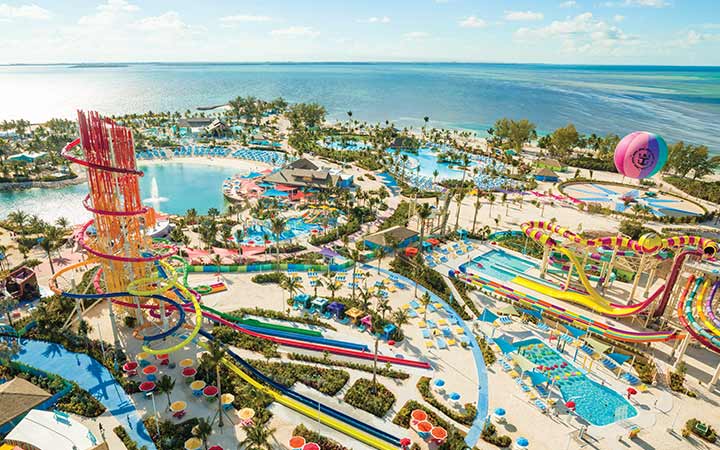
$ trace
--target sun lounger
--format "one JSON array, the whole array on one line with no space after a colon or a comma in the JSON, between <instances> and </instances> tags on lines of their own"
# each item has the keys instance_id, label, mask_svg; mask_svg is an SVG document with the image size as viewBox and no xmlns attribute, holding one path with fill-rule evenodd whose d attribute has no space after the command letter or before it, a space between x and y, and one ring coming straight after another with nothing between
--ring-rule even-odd
<instances>
[{"instance_id":1,"label":"sun lounger","mask_svg":"<svg viewBox=\"0 0 720 450\"><path fill-rule=\"evenodd\" d=\"M438 320L438 326L447 326L448 323L446 319L441 318L441 319Z\"/></svg>"},{"instance_id":2,"label":"sun lounger","mask_svg":"<svg viewBox=\"0 0 720 450\"><path fill-rule=\"evenodd\" d=\"M428 327L433 328L437 328L438 326L435 322L429 319L427 321Z\"/></svg>"},{"instance_id":3,"label":"sun lounger","mask_svg":"<svg viewBox=\"0 0 720 450\"><path fill-rule=\"evenodd\" d=\"M434 342L431 340L425 340L425 344L426 348L433 348L434 346Z\"/></svg>"},{"instance_id":4,"label":"sun lounger","mask_svg":"<svg viewBox=\"0 0 720 450\"><path fill-rule=\"evenodd\" d=\"M416 312L420 314L424 314L425 312L425 307L422 306L418 308L417 307Z\"/></svg>"},{"instance_id":5,"label":"sun lounger","mask_svg":"<svg viewBox=\"0 0 720 450\"><path fill-rule=\"evenodd\" d=\"M451 337L452 335L452 334L451 330L447 327L443 327L442 330L443 335L446 337Z\"/></svg>"},{"instance_id":6,"label":"sun lounger","mask_svg":"<svg viewBox=\"0 0 720 450\"><path fill-rule=\"evenodd\" d=\"M408 310L410 307L411 306L407 303L406 303L402 305L401 304L401 309L404 310Z\"/></svg>"},{"instance_id":7,"label":"sun lounger","mask_svg":"<svg viewBox=\"0 0 720 450\"><path fill-rule=\"evenodd\" d=\"M535 406L539 409L544 413L548 412L547 411L547 405L543 402L539 400L535 400L534 402Z\"/></svg>"},{"instance_id":8,"label":"sun lounger","mask_svg":"<svg viewBox=\"0 0 720 450\"><path fill-rule=\"evenodd\" d=\"M518 378L520 376L518 372L514 370L511 370L509 373L510 376L515 379L516 378Z\"/></svg>"},{"instance_id":9,"label":"sun lounger","mask_svg":"<svg viewBox=\"0 0 720 450\"><path fill-rule=\"evenodd\" d=\"M427 328L427 323L423 320L421 320L418 324L419 327L422 328Z\"/></svg>"},{"instance_id":10,"label":"sun lounger","mask_svg":"<svg viewBox=\"0 0 720 450\"><path fill-rule=\"evenodd\" d=\"M463 328L458 326L459 327L455 327L454 330L455 334L461 335L465 333L464 329Z\"/></svg>"},{"instance_id":11,"label":"sun lounger","mask_svg":"<svg viewBox=\"0 0 720 450\"><path fill-rule=\"evenodd\" d=\"M457 344L456 340L452 338L448 338L447 341L448 346L453 346Z\"/></svg>"},{"instance_id":12,"label":"sun lounger","mask_svg":"<svg viewBox=\"0 0 720 450\"><path fill-rule=\"evenodd\" d=\"M528 399L532 401L536 400L537 399L537 395L533 392L532 391L528 391L527 393L528 395Z\"/></svg>"},{"instance_id":13,"label":"sun lounger","mask_svg":"<svg viewBox=\"0 0 720 450\"><path fill-rule=\"evenodd\" d=\"M415 310L410 309L409 311L408 309L408 316L411 318L415 318L419 317L419 316Z\"/></svg>"},{"instance_id":14,"label":"sun lounger","mask_svg":"<svg viewBox=\"0 0 720 450\"><path fill-rule=\"evenodd\" d=\"M429 329L425 328L424 327L421 331L423 338L427 339L431 338L431 334Z\"/></svg>"},{"instance_id":15,"label":"sun lounger","mask_svg":"<svg viewBox=\"0 0 720 450\"><path fill-rule=\"evenodd\" d=\"M437 338L436 341L439 349L447 349L447 345L446 341L442 338Z\"/></svg>"},{"instance_id":16,"label":"sun lounger","mask_svg":"<svg viewBox=\"0 0 720 450\"><path fill-rule=\"evenodd\" d=\"M510 317L506 316L502 316L498 319L502 325L507 325L512 323L512 319Z\"/></svg>"},{"instance_id":17,"label":"sun lounger","mask_svg":"<svg viewBox=\"0 0 720 450\"><path fill-rule=\"evenodd\" d=\"M410 303L410 304L412 307L412 308L416 309L420 307L420 305L416 300L412 300Z\"/></svg>"},{"instance_id":18,"label":"sun lounger","mask_svg":"<svg viewBox=\"0 0 720 450\"><path fill-rule=\"evenodd\" d=\"M543 322L539 322L536 327L542 331L549 331L550 329L550 327L544 323Z\"/></svg>"}]
</instances>

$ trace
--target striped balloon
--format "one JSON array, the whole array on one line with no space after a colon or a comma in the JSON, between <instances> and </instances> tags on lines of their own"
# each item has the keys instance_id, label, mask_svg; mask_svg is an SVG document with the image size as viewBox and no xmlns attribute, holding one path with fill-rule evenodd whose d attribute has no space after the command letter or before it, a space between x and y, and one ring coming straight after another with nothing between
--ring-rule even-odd
<instances>
[{"instance_id":1,"label":"striped balloon","mask_svg":"<svg viewBox=\"0 0 720 450\"><path fill-rule=\"evenodd\" d=\"M614 155L614 163L619 173L625 176L636 179L641 179L653 176L664 166L667 161L668 153L667 145L662 137L653 133L638 131L625 136L616 147Z\"/></svg>"}]
</instances>

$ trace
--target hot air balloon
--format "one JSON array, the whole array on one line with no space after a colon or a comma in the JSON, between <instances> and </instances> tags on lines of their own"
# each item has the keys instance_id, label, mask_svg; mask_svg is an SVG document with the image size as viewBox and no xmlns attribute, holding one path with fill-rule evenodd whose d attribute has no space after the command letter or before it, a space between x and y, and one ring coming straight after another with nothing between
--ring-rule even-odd
<instances>
[{"instance_id":1,"label":"hot air balloon","mask_svg":"<svg viewBox=\"0 0 720 450\"><path fill-rule=\"evenodd\" d=\"M637 131L626 136L620 141L616 147L614 155L614 163L619 173L625 176L636 179L643 179L652 176L662 169L667 161L668 153L667 145L661 136L647 132Z\"/></svg>"}]
</instances>

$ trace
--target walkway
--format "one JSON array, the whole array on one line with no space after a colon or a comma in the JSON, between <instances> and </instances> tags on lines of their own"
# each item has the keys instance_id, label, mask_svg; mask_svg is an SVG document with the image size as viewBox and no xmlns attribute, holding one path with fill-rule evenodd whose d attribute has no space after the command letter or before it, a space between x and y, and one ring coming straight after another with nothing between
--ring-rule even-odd
<instances>
[{"instance_id":1,"label":"walkway","mask_svg":"<svg viewBox=\"0 0 720 450\"><path fill-rule=\"evenodd\" d=\"M61 345L42 341L22 340L20 353L15 359L20 362L44 371L56 374L68 380L73 381L100 401L107 409L126 429L130 437L137 443L139 447L146 446L148 450L156 450L155 446L145 429L140 416L130 398L108 370L96 360L85 354L70 352Z\"/></svg>"},{"instance_id":2,"label":"walkway","mask_svg":"<svg viewBox=\"0 0 720 450\"><path fill-rule=\"evenodd\" d=\"M472 329L461 317L457 315L451 307L441 298L421 285L418 285L418 291L429 294L433 301L441 303L449 315L457 319L459 324L464 330L465 334L469 339L469 346L475 362L478 380L478 390L477 413L472 425L468 431L465 440L466 444L470 447L474 447L477 442L480 438L488 413L488 383L486 367L483 356ZM415 282L401 275L388 270L367 264L369 266L373 267L373 270L378 270L383 273L396 276L403 282L414 286Z\"/></svg>"}]
</instances>

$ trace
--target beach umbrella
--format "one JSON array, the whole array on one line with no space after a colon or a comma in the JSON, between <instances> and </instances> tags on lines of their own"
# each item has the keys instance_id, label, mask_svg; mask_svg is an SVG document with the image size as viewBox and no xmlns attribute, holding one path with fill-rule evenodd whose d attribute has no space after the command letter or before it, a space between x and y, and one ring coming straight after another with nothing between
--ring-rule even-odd
<instances>
[{"instance_id":1,"label":"beach umbrella","mask_svg":"<svg viewBox=\"0 0 720 450\"><path fill-rule=\"evenodd\" d=\"M565 405L568 409L574 411L576 407L576 403L572 400L570 400L566 402Z\"/></svg>"},{"instance_id":2,"label":"beach umbrella","mask_svg":"<svg viewBox=\"0 0 720 450\"><path fill-rule=\"evenodd\" d=\"M290 438L289 443L290 448L294 450L300 450L304 446L306 442L304 437L300 436L294 436Z\"/></svg>"},{"instance_id":3,"label":"beach umbrella","mask_svg":"<svg viewBox=\"0 0 720 450\"><path fill-rule=\"evenodd\" d=\"M406 437L400 440L400 444L403 449L407 449L412 443L411 439Z\"/></svg>"},{"instance_id":4,"label":"beach umbrella","mask_svg":"<svg viewBox=\"0 0 720 450\"><path fill-rule=\"evenodd\" d=\"M138 388L141 392L149 392L154 390L156 386L154 382L150 381L146 381L146 382L141 383Z\"/></svg>"},{"instance_id":5,"label":"beach umbrella","mask_svg":"<svg viewBox=\"0 0 720 450\"><path fill-rule=\"evenodd\" d=\"M516 444L517 448L525 449L526 448L529 446L529 440L523 437L519 437L516 441Z\"/></svg>"},{"instance_id":6,"label":"beach umbrella","mask_svg":"<svg viewBox=\"0 0 720 450\"><path fill-rule=\"evenodd\" d=\"M439 388L444 387L445 383L446 382L442 379L436 379L434 382L435 387Z\"/></svg>"},{"instance_id":7,"label":"beach umbrella","mask_svg":"<svg viewBox=\"0 0 720 450\"><path fill-rule=\"evenodd\" d=\"M637 390L633 387L631 386L627 388L627 395L628 401L632 395L636 395L637 394Z\"/></svg>"},{"instance_id":8,"label":"beach umbrella","mask_svg":"<svg viewBox=\"0 0 720 450\"><path fill-rule=\"evenodd\" d=\"M461 396L460 394L456 392L452 392L449 396L450 400L454 401L456 402L460 400Z\"/></svg>"},{"instance_id":9,"label":"beach umbrella","mask_svg":"<svg viewBox=\"0 0 720 450\"><path fill-rule=\"evenodd\" d=\"M207 450L223 450L223 447L222 447L218 445L215 445L211 447Z\"/></svg>"},{"instance_id":10,"label":"beach umbrella","mask_svg":"<svg viewBox=\"0 0 720 450\"><path fill-rule=\"evenodd\" d=\"M311 443L306 443L302 448L302 450L320 450L320 446L317 443L313 442L309 442Z\"/></svg>"},{"instance_id":11,"label":"beach umbrella","mask_svg":"<svg viewBox=\"0 0 720 450\"><path fill-rule=\"evenodd\" d=\"M186 358L184 359L183 359L178 363L181 368L185 368L190 367L194 364L192 359L190 358Z\"/></svg>"}]
</instances>

